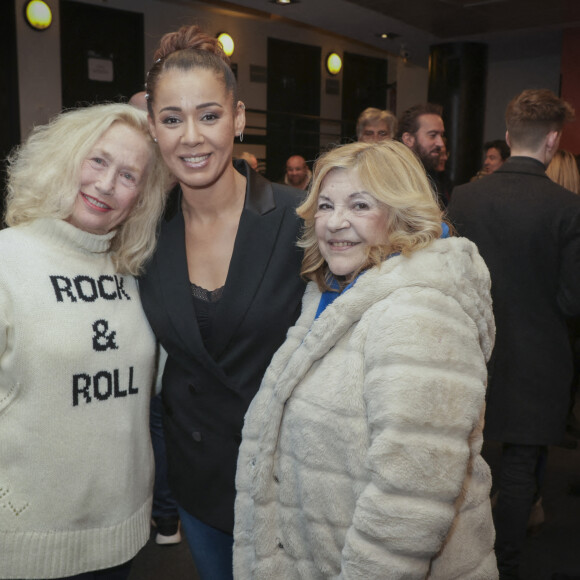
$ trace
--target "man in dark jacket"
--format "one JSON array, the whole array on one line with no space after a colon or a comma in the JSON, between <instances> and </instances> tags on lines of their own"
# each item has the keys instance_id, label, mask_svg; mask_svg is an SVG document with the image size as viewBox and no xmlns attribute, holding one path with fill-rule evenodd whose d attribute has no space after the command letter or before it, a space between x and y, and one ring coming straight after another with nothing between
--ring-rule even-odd
<instances>
[{"instance_id":1,"label":"man in dark jacket","mask_svg":"<svg viewBox=\"0 0 580 580\"><path fill-rule=\"evenodd\" d=\"M419 158L436 191L442 209L447 205L449 197L449 185L441 179L438 169L441 153L445 146L444 137L445 132L441 106L431 103L416 105L404 111L398 122L397 139L411 149Z\"/></svg>"},{"instance_id":2,"label":"man in dark jacket","mask_svg":"<svg viewBox=\"0 0 580 580\"><path fill-rule=\"evenodd\" d=\"M580 315L580 197L552 182L545 174L545 169L558 147L564 122L572 119L573 109L549 90L526 90L511 101L506 111L507 139L513 155L496 171L484 179L454 189L449 208L449 216L459 233L475 242L490 270L497 331L495 349L489 364L485 439L502 442L502 463L498 481L499 494L496 509L496 551L501 580L518 578L520 555L525 539L527 521L537 488L535 474L539 459L549 446L562 440L570 399L573 364L566 323L566 317Z\"/></svg>"}]
</instances>

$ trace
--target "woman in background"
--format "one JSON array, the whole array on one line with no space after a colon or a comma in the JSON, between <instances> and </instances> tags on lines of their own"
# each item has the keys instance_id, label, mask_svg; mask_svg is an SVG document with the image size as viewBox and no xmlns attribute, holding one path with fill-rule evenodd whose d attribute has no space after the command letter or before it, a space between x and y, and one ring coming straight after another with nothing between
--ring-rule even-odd
<instances>
[{"instance_id":1,"label":"woman in background","mask_svg":"<svg viewBox=\"0 0 580 580\"><path fill-rule=\"evenodd\" d=\"M295 246L301 224L295 212L301 193L288 187L270 183L241 160L232 161L234 137L242 138L245 122L245 106L238 99L235 78L219 42L193 25L163 36L146 83L151 132L171 173L178 182L161 228L158 248L141 281L143 303L154 332L167 352L162 391L170 483L179 507L180 518L201 579L218 580L232 577L233 513L236 463L244 415L273 354L298 316L304 285L299 276L301 253Z\"/></svg>"},{"instance_id":2,"label":"woman in background","mask_svg":"<svg viewBox=\"0 0 580 580\"><path fill-rule=\"evenodd\" d=\"M547 168L546 173L550 179L576 194L580 194L580 174L576 157L567 150L558 149ZM571 393L570 408L567 421L567 427L573 429L577 428L577 421L574 410L580 378L580 319L576 318L567 319L571 347L574 354L574 371L571 383ZM547 460L547 452L541 459L536 473L538 490L527 527L537 529L544 522L545 518L540 491L542 487L545 475ZM574 495L580 495L580 486L574 484Z\"/></svg>"},{"instance_id":3,"label":"woman in background","mask_svg":"<svg viewBox=\"0 0 580 580\"><path fill-rule=\"evenodd\" d=\"M40 127L9 158L6 222L9 227L0 233L0 448L0 578L106 580L121 580L129 576L131 560L149 538L153 473L152 453L148 429L149 405L155 367L155 339L142 310L135 277L154 249L157 224L163 210L167 173L148 131L146 114L128 105L110 104L69 111Z\"/></svg>"},{"instance_id":4,"label":"woman in background","mask_svg":"<svg viewBox=\"0 0 580 580\"><path fill-rule=\"evenodd\" d=\"M559 149L552 159L546 170L547 175L555 182L561 185L567 189L576 193L580 193L580 174L576 160L573 154L565 150Z\"/></svg>"},{"instance_id":5,"label":"woman in background","mask_svg":"<svg viewBox=\"0 0 580 580\"><path fill-rule=\"evenodd\" d=\"M303 275L311 280L305 293L301 316L274 357L246 417L238 462L234 562L234 576L241 580L353 578L362 580L431 579L494 580L498 575L493 547L494 534L489 497L491 473L480 455L487 374L486 365L494 342L489 273L474 244L463 238L443 238L447 229L421 163L407 147L393 140L375 144L356 143L342 146L320 157L315 166L312 190L297 212L305 219Z\"/></svg>"}]
</instances>

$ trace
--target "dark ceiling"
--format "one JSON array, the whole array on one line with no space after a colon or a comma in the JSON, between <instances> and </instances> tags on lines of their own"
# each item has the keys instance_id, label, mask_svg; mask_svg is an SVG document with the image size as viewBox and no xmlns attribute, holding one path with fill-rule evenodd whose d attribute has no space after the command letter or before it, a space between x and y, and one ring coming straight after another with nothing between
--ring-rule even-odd
<instances>
[{"instance_id":1,"label":"dark ceiling","mask_svg":"<svg viewBox=\"0 0 580 580\"><path fill-rule=\"evenodd\" d=\"M529 58L560 53L563 28L580 27L580 0L300 0L296 3L280 6L269 0L157 0L169 2L201 1L215 8L242 10L247 16L276 18L316 28L361 42L396 55L407 54L412 63L427 66L430 46L443 42L470 41L488 43L489 56L493 61L514 58ZM393 38L383 39L380 33L394 33Z\"/></svg>"},{"instance_id":2,"label":"dark ceiling","mask_svg":"<svg viewBox=\"0 0 580 580\"><path fill-rule=\"evenodd\" d=\"M580 24L580 0L402 0L346 0L349 2L398 20L443 39L510 31L539 28L545 29L552 27L558 28Z\"/></svg>"}]
</instances>

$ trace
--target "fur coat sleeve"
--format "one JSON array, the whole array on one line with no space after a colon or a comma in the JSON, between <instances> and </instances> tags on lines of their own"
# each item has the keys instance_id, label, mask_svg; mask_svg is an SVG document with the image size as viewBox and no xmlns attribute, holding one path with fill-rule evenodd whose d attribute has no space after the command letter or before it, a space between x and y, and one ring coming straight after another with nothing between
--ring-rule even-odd
<instances>
[{"instance_id":1,"label":"fur coat sleeve","mask_svg":"<svg viewBox=\"0 0 580 580\"><path fill-rule=\"evenodd\" d=\"M494 534L489 503L490 473L480 454L486 378L486 361L492 349L494 329L487 270L472 243L462 239L442 240L408 258L398 257L367 273L313 321L320 294L310 286L305 297L303 314L275 358L247 415L238 465L234 566L235 578L300 578L485 580L498 578L493 549Z\"/></svg>"},{"instance_id":2,"label":"fur coat sleeve","mask_svg":"<svg viewBox=\"0 0 580 580\"><path fill-rule=\"evenodd\" d=\"M458 551L455 557L466 559L468 578L476 578L480 562L491 570L495 567L492 554L493 532L489 519L489 505L485 494L470 506L462 496L463 488L471 484L469 471L475 468L486 474L482 483L490 483L480 453L486 371L475 327L456 300L432 288L420 288L413 292L403 292L379 304L366 315L373 318L365 341L363 395L366 407L369 432L369 445L365 460L369 481L358 497L341 556L341 578L426 578L439 567L438 557L445 552L444 547L460 509L473 525L464 541L463 548L472 548L482 540L488 546L477 557L486 556L490 560L467 562L469 556ZM484 530L484 538L476 539L474 532ZM438 578L455 577L442 572ZM481 578L493 578L492 572Z\"/></svg>"}]
</instances>

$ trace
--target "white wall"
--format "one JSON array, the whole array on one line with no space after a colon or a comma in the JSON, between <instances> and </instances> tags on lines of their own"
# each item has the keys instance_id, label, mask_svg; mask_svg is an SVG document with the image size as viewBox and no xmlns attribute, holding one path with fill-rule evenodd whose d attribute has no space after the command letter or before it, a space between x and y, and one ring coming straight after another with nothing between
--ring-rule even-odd
<instances>
[{"instance_id":1,"label":"white wall","mask_svg":"<svg viewBox=\"0 0 580 580\"><path fill-rule=\"evenodd\" d=\"M525 89L547 88L559 95L560 85L560 68L561 54L551 46L549 54L516 58L512 60L489 60L488 65L488 74L486 92L486 107L484 125L484 141L505 138L505 125L504 118L507 105L511 99ZM428 88L428 69L412 64L404 64L400 59L397 69L397 113L399 114L407 108L416 104L427 100Z\"/></svg>"},{"instance_id":2,"label":"white wall","mask_svg":"<svg viewBox=\"0 0 580 580\"><path fill-rule=\"evenodd\" d=\"M484 141L505 138L505 127L504 116L507 105L512 98L526 89L547 88L558 94L560 85L560 66L561 56L559 52L545 55L507 60L496 60L488 62L488 75L486 93L486 106L484 128ZM428 88L428 69L412 64L404 64L401 59L397 68L397 109L398 115L407 108L416 104L427 100Z\"/></svg>"},{"instance_id":3,"label":"white wall","mask_svg":"<svg viewBox=\"0 0 580 580\"><path fill-rule=\"evenodd\" d=\"M325 79L329 76L324 67L324 58L327 53L348 51L374 57L387 58L389 66L388 83L397 82L397 101L396 114L415 104L427 100L428 72L426 67L405 63L399 57L360 43L286 21L242 14L191 0L77 0L89 4L143 13L145 25L145 61L147 70L159 40L163 34L185 24L197 23L213 35L226 30L235 38L236 46L232 61L238 64L239 93L248 108L266 109L266 84L249 82L250 64L267 66L267 38L272 37L321 47L321 117L339 120L341 116L341 95L326 95L325 90ZM16 3L21 127L23 139L35 124L44 123L61 110L60 33L58 2L49 0L54 12L54 25L45 32L37 32L28 27L21 16L26 0L12 0ZM558 92L560 69L559 35L551 35L520 54L511 46L491 46L487 88L487 103L484 133L485 140L502 138L505 132L503 117L506 105L513 96L526 88L546 87ZM237 144L236 150L247 148ZM342 74L337 77L342 85Z\"/></svg>"},{"instance_id":4,"label":"white wall","mask_svg":"<svg viewBox=\"0 0 580 580\"><path fill-rule=\"evenodd\" d=\"M488 63L488 73L486 107L486 115L484 129L484 141L504 138L506 129L504 120L506 107L510 100L525 89L547 88L559 95L561 55L559 53L514 60L502 60Z\"/></svg>"},{"instance_id":5,"label":"white wall","mask_svg":"<svg viewBox=\"0 0 580 580\"><path fill-rule=\"evenodd\" d=\"M53 25L45 31L37 31L28 26L25 22L23 16L26 0L15 0L17 21L18 78L19 82L21 134L23 139L35 124L42 124L61 110L60 69L60 30L58 10L58 4L53 1Z\"/></svg>"},{"instance_id":6,"label":"white wall","mask_svg":"<svg viewBox=\"0 0 580 580\"><path fill-rule=\"evenodd\" d=\"M197 23L210 34L226 31L232 35L235 41L235 51L231 61L238 64L238 80L240 97L248 108L266 109L267 92L265 83L250 83L250 64L267 67L267 41L269 37L321 47L321 117L340 120L341 114L341 95L327 95L325 91L325 79L329 76L324 67L324 56L332 51L340 53L347 51L372 57L387 58L389 63L389 83L397 76L397 58L383 51L333 35L285 21L244 14L193 1L145 0L77 0L88 4L143 13L145 33L145 69L150 66L155 49L162 35L183 25ZM34 124L43 123L61 110L61 97L59 25L58 3L49 1L54 11L54 25L45 32L36 32L26 26L22 18L18 18L19 83L21 111L21 131L24 139ZM15 0L18 15L22 14L24 0ZM342 81L340 73L337 78Z\"/></svg>"},{"instance_id":7,"label":"white wall","mask_svg":"<svg viewBox=\"0 0 580 580\"><path fill-rule=\"evenodd\" d=\"M399 59L397 69L397 115L399 115L408 108L420 103L424 103L427 101L428 89L428 69L408 62L406 64L403 59Z\"/></svg>"}]
</instances>

